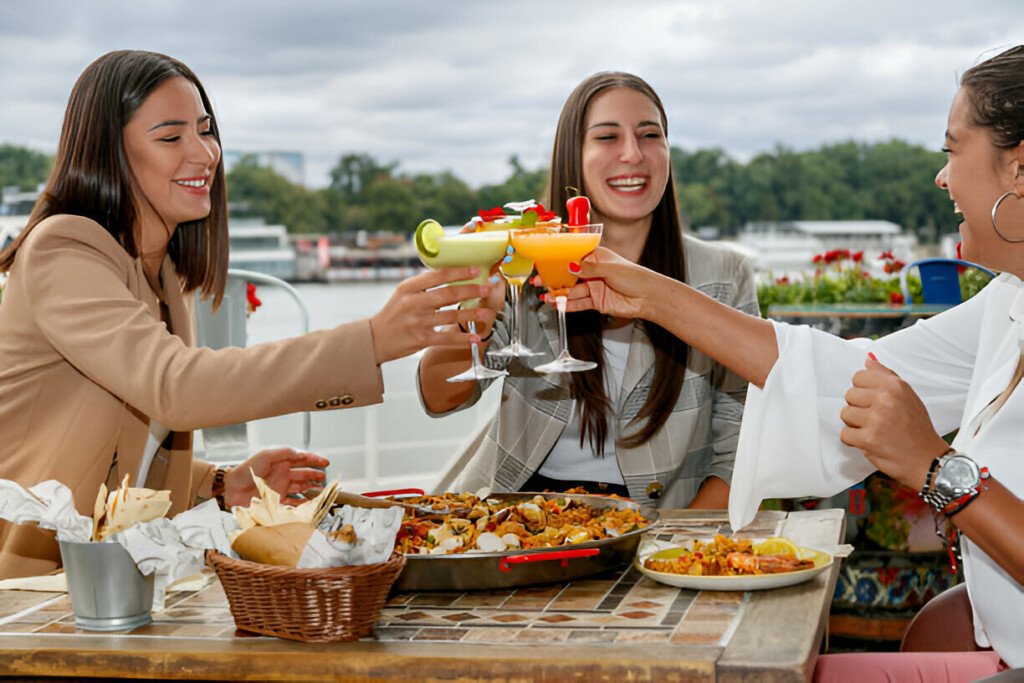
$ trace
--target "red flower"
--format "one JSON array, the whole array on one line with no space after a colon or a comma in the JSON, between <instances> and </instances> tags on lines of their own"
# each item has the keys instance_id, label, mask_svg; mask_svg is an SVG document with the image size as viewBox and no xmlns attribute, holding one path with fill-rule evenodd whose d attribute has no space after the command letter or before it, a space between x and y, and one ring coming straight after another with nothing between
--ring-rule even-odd
<instances>
[{"instance_id":1,"label":"red flower","mask_svg":"<svg viewBox=\"0 0 1024 683\"><path fill-rule=\"evenodd\" d=\"M906 265L904 261L897 259L891 263L893 273L897 273L901 271Z\"/></svg>"},{"instance_id":2,"label":"red flower","mask_svg":"<svg viewBox=\"0 0 1024 683\"><path fill-rule=\"evenodd\" d=\"M251 283L247 283L247 291L246 295L247 303L247 313L252 313L263 304L261 301L256 295L256 286Z\"/></svg>"},{"instance_id":3,"label":"red flower","mask_svg":"<svg viewBox=\"0 0 1024 683\"><path fill-rule=\"evenodd\" d=\"M824 259L824 255L822 254L817 254L813 257L812 262L814 263L818 263Z\"/></svg>"},{"instance_id":4,"label":"red flower","mask_svg":"<svg viewBox=\"0 0 1024 683\"><path fill-rule=\"evenodd\" d=\"M776 284L788 284L789 280L787 276L786 276L781 277L776 279Z\"/></svg>"},{"instance_id":5,"label":"red flower","mask_svg":"<svg viewBox=\"0 0 1024 683\"><path fill-rule=\"evenodd\" d=\"M891 303L895 305L904 303L904 298L902 294L897 292L890 292L890 299Z\"/></svg>"},{"instance_id":6,"label":"red flower","mask_svg":"<svg viewBox=\"0 0 1024 683\"><path fill-rule=\"evenodd\" d=\"M882 252L878 258L878 260L891 260L895 258L893 255L892 251L886 251Z\"/></svg>"},{"instance_id":7,"label":"red flower","mask_svg":"<svg viewBox=\"0 0 1024 683\"><path fill-rule=\"evenodd\" d=\"M862 250L857 252L853 252L851 256L854 263L859 263L863 260L863 256L864 252Z\"/></svg>"}]
</instances>

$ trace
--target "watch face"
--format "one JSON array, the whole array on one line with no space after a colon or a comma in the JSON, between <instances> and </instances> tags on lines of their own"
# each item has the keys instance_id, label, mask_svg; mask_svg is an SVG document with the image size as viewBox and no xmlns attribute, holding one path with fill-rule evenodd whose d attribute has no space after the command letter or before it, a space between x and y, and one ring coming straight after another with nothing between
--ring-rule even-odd
<instances>
[{"instance_id":1,"label":"watch face","mask_svg":"<svg viewBox=\"0 0 1024 683\"><path fill-rule=\"evenodd\" d=\"M963 456L952 456L942 463L937 474L937 478L949 486L961 489L975 486L978 482L979 476L979 468L971 459Z\"/></svg>"}]
</instances>

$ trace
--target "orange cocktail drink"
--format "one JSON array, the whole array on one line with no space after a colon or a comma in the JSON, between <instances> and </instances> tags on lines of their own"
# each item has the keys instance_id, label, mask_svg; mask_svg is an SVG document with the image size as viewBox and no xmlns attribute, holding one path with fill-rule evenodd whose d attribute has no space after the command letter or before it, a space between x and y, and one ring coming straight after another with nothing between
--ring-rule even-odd
<instances>
[{"instance_id":1,"label":"orange cocktail drink","mask_svg":"<svg viewBox=\"0 0 1024 683\"><path fill-rule=\"evenodd\" d=\"M510 231L510 239L515 251L533 262L544 285L554 295L563 295L576 284L578 277L569 270L569 263L577 263L599 245L601 234L597 232L582 231L587 226L542 225L532 228Z\"/></svg>"}]
</instances>

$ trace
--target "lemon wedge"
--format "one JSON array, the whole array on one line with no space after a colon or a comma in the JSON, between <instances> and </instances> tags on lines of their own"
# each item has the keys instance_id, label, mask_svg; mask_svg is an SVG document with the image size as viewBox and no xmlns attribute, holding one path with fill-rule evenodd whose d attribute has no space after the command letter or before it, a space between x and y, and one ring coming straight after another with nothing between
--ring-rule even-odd
<instances>
[{"instance_id":1,"label":"lemon wedge","mask_svg":"<svg viewBox=\"0 0 1024 683\"><path fill-rule=\"evenodd\" d=\"M432 219L427 219L420 223L416 230L414 238L415 245L420 255L429 258L433 258L439 255L440 248L439 243L445 234L444 230L441 225Z\"/></svg>"},{"instance_id":2,"label":"lemon wedge","mask_svg":"<svg viewBox=\"0 0 1024 683\"><path fill-rule=\"evenodd\" d=\"M802 560L802 552L800 548L790 540L782 537L771 537L753 547L753 551L755 555L779 555L795 557Z\"/></svg>"}]
</instances>

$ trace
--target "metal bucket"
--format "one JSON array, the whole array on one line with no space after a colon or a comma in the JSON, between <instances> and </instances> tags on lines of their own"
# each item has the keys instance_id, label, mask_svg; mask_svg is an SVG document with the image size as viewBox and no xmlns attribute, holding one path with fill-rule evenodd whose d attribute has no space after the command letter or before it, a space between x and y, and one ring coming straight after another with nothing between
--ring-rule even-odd
<instances>
[{"instance_id":1,"label":"metal bucket","mask_svg":"<svg viewBox=\"0 0 1024 683\"><path fill-rule=\"evenodd\" d=\"M150 623L153 598L154 575L143 576L129 553L117 542L77 542L59 541L60 549L76 626L82 630L103 631L128 630Z\"/></svg>"},{"instance_id":2,"label":"metal bucket","mask_svg":"<svg viewBox=\"0 0 1024 683\"><path fill-rule=\"evenodd\" d=\"M632 562L642 536L658 520L658 512L651 510L642 510L650 526L614 537L555 547L490 553L462 553L443 555L407 554L405 567L394 584L393 590L405 592L440 590L453 591L499 589L537 584L568 581L626 566ZM572 498L598 509L608 508L641 510L635 501L598 496L557 493L520 493L492 494L488 497L509 500L527 500L538 494L546 498Z\"/></svg>"}]
</instances>

